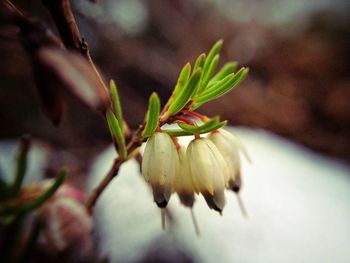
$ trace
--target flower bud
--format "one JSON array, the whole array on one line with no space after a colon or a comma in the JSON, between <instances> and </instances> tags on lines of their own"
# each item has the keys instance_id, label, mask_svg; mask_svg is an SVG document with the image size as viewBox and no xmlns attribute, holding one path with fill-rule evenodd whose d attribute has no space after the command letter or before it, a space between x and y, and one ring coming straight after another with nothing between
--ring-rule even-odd
<instances>
[{"instance_id":1,"label":"flower bud","mask_svg":"<svg viewBox=\"0 0 350 263\"><path fill-rule=\"evenodd\" d=\"M216 147L211 141L206 138L200 138L192 141L189 145L187 151L187 155L196 192L201 192L210 208L221 212L226 202L224 193L225 187L225 182L228 177L228 169L225 161Z\"/></svg>"},{"instance_id":2,"label":"flower bud","mask_svg":"<svg viewBox=\"0 0 350 263\"><path fill-rule=\"evenodd\" d=\"M92 219L87 213L84 206L79 202L72 198L59 196L61 197L56 198L43 206L40 213L44 216L46 224L44 233L51 247L58 251L62 251L67 249L71 250L72 249L82 255L85 255L91 252L92 246L91 232L92 228Z\"/></svg>"},{"instance_id":3,"label":"flower bud","mask_svg":"<svg viewBox=\"0 0 350 263\"><path fill-rule=\"evenodd\" d=\"M186 153L186 148L181 146L178 150L179 158L179 164L176 170L176 175L173 184L173 189L178 195L182 204L186 206L191 207L193 206L195 200L194 195L194 185Z\"/></svg>"},{"instance_id":4,"label":"flower bud","mask_svg":"<svg viewBox=\"0 0 350 263\"><path fill-rule=\"evenodd\" d=\"M230 171L230 174L228 182L228 188L232 190L237 193L238 193L241 187L241 176L240 169L241 171L240 151L242 151L246 156L249 161L247 153L244 148L239 139L231 133L221 129L211 133L208 137L216 146L224 158Z\"/></svg>"},{"instance_id":5,"label":"flower bud","mask_svg":"<svg viewBox=\"0 0 350 263\"><path fill-rule=\"evenodd\" d=\"M91 218L88 214L82 202L85 198L85 194L82 192L66 184L63 184L52 197L51 197L37 210L38 214L42 219L44 223L43 233L49 249L59 252L69 250L77 252L83 256L91 252L92 246L91 232L93 223ZM46 191L52 184L52 180L45 180L40 182L31 184L24 187L21 191L19 200L23 203L36 199Z\"/></svg>"},{"instance_id":6,"label":"flower bud","mask_svg":"<svg viewBox=\"0 0 350 263\"><path fill-rule=\"evenodd\" d=\"M149 182L152 188L154 200L159 207L161 208L165 208L170 198L172 189L172 185L175 175L177 164L179 162L178 158L178 154L175 146L170 136L166 133L156 132L147 141L143 157L142 164L142 174L146 181Z\"/></svg>"}]
</instances>

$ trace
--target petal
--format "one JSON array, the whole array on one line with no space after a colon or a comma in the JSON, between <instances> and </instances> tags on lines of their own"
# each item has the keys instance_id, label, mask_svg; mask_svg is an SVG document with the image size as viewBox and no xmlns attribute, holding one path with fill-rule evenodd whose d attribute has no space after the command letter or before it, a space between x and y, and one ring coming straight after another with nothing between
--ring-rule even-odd
<instances>
[{"instance_id":1,"label":"petal","mask_svg":"<svg viewBox=\"0 0 350 263\"><path fill-rule=\"evenodd\" d=\"M220 153L212 142L205 138L201 138L192 141L188 147L187 154L190 164L190 168L192 175L196 191L199 192L208 191L212 196L215 189L223 189L225 185L225 173L227 173L227 166Z\"/></svg>"}]
</instances>

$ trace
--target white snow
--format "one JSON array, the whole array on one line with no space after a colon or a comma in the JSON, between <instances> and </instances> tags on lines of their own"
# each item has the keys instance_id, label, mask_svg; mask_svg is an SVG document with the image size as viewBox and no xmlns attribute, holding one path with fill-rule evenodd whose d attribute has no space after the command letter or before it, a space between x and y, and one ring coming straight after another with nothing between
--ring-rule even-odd
<instances>
[{"instance_id":1,"label":"white snow","mask_svg":"<svg viewBox=\"0 0 350 263\"><path fill-rule=\"evenodd\" d=\"M120 174L104 192L95 209L96 230L100 239L101 254L110 256L112 262L132 262L141 258L160 237L169 241L159 245L171 250L171 244L179 245L198 262L214 262L218 263L239 262L349 262L350 256L350 169L349 165L312 152L281 137L259 130L238 128L230 130L240 137L247 148L253 161L251 165L243 161L243 172L244 185L242 196L250 216L246 220L240 212L235 195L229 191L227 195L228 204L225 208L222 216L209 209L201 197L197 199L194 209L201 231L201 236L197 237L193 228L189 210L181 206L177 197L173 195L169 204L169 208L174 218L173 224L164 231L160 227L160 211L153 202L150 190L140 175L136 161L130 161L122 166ZM115 156L115 151L111 146L97 160L92 169L88 185L89 191L98 183L109 168Z\"/></svg>"}]
</instances>

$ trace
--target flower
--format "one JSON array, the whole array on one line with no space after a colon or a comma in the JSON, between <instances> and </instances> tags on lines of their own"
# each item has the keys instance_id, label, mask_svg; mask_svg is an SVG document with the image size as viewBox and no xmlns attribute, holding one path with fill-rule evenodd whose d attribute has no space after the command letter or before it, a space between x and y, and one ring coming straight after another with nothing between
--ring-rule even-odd
<instances>
[{"instance_id":1,"label":"flower","mask_svg":"<svg viewBox=\"0 0 350 263\"><path fill-rule=\"evenodd\" d=\"M173 184L173 189L178 195L182 204L186 206L191 207L193 206L195 200L194 195L194 185L188 161L186 154L186 148L181 146L178 150L179 157L179 161L178 166L176 170L176 175Z\"/></svg>"},{"instance_id":2,"label":"flower","mask_svg":"<svg viewBox=\"0 0 350 263\"><path fill-rule=\"evenodd\" d=\"M221 154L214 144L208 138L201 138L191 141L187 150L187 155L192 176L195 190L198 194L199 191L204 197L209 207L220 212L222 211L225 205L226 201L224 193L226 183L229 177L228 169L226 163Z\"/></svg>"},{"instance_id":3,"label":"flower","mask_svg":"<svg viewBox=\"0 0 350 263\"><path fill-rule=\"evenodd\" d=\"M171 138L168 134L160 132L155 132L147 141L143 157L142 164L142 174L146 181L149 182L152 188L154 200L159 207L161 208L165 208L170 198L172 189L172 185L175 175L179 160L178 154L175 146Z\"/></svg>"},{"instance_id":4,"label":"flower","mask_svg":"<svg viewBox=\"0 0 350 263\"><path fill-rule=\"evenodd\" d=\"M215 145L222 155L225 160L230 171L230 177L228 181L228 188L232 190L237 193L240 191L242 181L241 178L240 167L241 169L240 152L242 152L249 161L250 159L244 147L238 138L229 132L223 129L221 129L211 133L208 137Z\"/></svg>"}]
</instances>

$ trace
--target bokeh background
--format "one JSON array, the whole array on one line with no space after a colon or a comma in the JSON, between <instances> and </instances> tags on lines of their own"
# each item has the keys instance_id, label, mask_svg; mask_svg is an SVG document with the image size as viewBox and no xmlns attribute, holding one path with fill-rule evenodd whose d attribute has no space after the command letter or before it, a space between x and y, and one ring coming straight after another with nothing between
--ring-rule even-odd
<instances>
[{"instance_id":1,"label":"bokeh background","mask_svg":"<svg viewBox=\"0 0 350 263\"><path fill-rule=\"evenodd\" d=\"M72 2L81 32L90 45L92 55L107 80L113 77L119 86L126 116L133 128L142 120L150 93L155 89L164 101L170 94L180 69L187 61L193 61L199 53L206 52L217 39L224 38L224 44L221 57L221 63L234 60L251 69L249 77L242 86L227 96L205 106L200 110L210 115L219 113L233 125L241 125L267 129L296 141L318 151L350 161L350 72L349 2L344 0L312 0L308 1L266 0L233 1L225 0L144 0L113 0L99 1L95 4L85 0L77 0ZM41 113L27 56L17 39L9 37L3 29L0 38L0 117L1 123L0 138L16 138L24 133L29 133L59 148L79 151L88 145L91 150L110 141L108 132L100 117L72 99L68 98L68 105L64 119L59 127L54 127ZM48 13L39 1L13 1L29 13L42 18L52 30L56 30Z\"/></svg>"},{"instance_id":2,"label":"bokeh background","mask_svg":"<svg viewBox=\"0 0 350 263\"><path fill-rule=\"evenodd\" d=\"M336 222L338 215L342 222L330 238L326 227L323 236L327 246L334 244L342 251L350 229L346 223L350 213L348 176L350 156L350 3L344 0L102 0L93 3L87 0L72 0L73 9L82 35L89 44L93 58L106 80L114 79L119 87L125 117L133 129L143 120L150 94L156 90L164 103L172 91L180 69L188 61L192 62L201 52L207 52L214 42L221 38L225 41L221 54L221 64L232 60L250 68L249 76L241 86L226 96L203 106L200 111L211 116L218 114L232 125L248 127L238 132L256 155L256 166L247 170L258 177L247 179L247 199L257 219L265 219L263 223L257 220L244 225L232 214L214 224L205 214L203 221L208 225L206 238L210 239L216 233L225 233L227 229L215 229L224 219L227 226L234 220L231 231L239 245L243 235L248 246L243 242L242 248L250 248L254 245L258 246L271 239L271 251L275 250L273 236L269 238L272 224L281 238L280 247L289 248L290 244L282 241L294 241L318 259L323 257L317 251L326 249L320 245L311 250L307 242L318 244L320 229L329 222ZM87 181L86 176L93 163L93 159L112 141L102 117L72 97L65 97L66 103L64 118L56 128L43 114L35 86L29 57L16 36L5 24L3 18L7 11L0 8L0 142L11 140L10 145L1 143L0 154L0 165L4 167L13 159L15 141L23 134L31 134L45 159L45 176L53 176L60 167L64 166L68 168L70 182L84 190ZM135 216L127 213L117 220L108 213L125 208L117 202L128 202L123 196L129 194L119 191L120 198L115 198L112 185L102 201L100 224L106 243L112 228L124 230L125 239L120 242L125 245L131 230L125 231L129 224L145 229ZM31 1L12 1L26 12L43 20L52 31L57 32L51 17L39 0ZM292 145L278 147L272 142L281 140L257 131L257 137L250 135L255 129L265 129L333 159L339 159L344 164L334 163L326 158L309 156L310 152L297 149ZM89 187L104 174L102 170L108 168L115 152L110 150L107 160L97 162L98 170L92 173ZM289 218L296 215L297 220L289 232L279 220ZM140 200L131 207L143 207L147 216L150 210ZM310 228L315 237L303 236ZM159 225L152 221L154 229L159 230ZM312 221L316 218L323 218L316 224ZM255 193L261 193L260 199L255 197ZM304 215L308 224L300 220ZM332 191L325 194L329 185ZM198 244L206 242L205 236ZM119 252L112 245L111 251ZM158 254L157 250L149 253ZM300 201L295 202L296 195ZM135 167L128 172L136 171ZM237 245L238 257L240 249ZM130 196L136 195L130 191Z\"/></svg>"}]
</instances>

